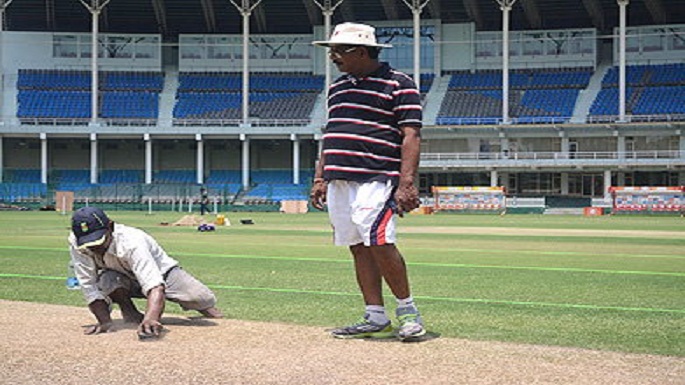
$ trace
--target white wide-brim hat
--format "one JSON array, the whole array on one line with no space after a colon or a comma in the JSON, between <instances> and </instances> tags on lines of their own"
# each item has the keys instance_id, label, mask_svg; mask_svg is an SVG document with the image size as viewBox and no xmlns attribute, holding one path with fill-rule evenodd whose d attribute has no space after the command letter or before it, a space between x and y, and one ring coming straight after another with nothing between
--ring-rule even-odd
<instances>
[{"instance_id":1,"label":"white wide-brim hat","mask_svg":"<svg viewBox=\"0 0 685 385\"><path fill-rule=\"evenodd\" d=\"M314 45L328 47L335 45L345 45L364 46L384 48L391 48L393 45L378 43L375 34L375 28L371 26L363 24L346 22L336 26L329 40L325 41L315 41L311 43Z\"/></svg>"}]
</instances>

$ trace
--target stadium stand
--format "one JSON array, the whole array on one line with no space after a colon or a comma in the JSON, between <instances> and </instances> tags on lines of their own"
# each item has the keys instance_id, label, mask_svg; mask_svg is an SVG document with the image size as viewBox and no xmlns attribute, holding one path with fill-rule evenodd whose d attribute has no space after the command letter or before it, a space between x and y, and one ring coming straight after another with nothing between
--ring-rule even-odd
<instances>
[{"instance_id":1,"label":"stadium stand","mask_svg":"<svg viewBox=\"0 0 685 385\"><path fill-rule=\"evenodd\" d=\"M670 115L680 115L685 114L685 64L681 63L674 64L654 65L634 65L626 67L626 112L635 115L650 115L652 120L666 119ZM602 81L602 89L594 101L589 114L595 116L613 116L618 114L618 83L619 71L618 67L611 67Z\"/></svg>"},{"instance_id":2,"label":"stadium stand","mask_svg":"<svg viewBox=\"0 0 685 385\"><path fill-rule=\"evenodd\" d=\"M324 85L323 77L310 74L296 73L298 74L253 74L250 78L250 116L259 119L305 120L309 118L318 95L322 92ZM180 73L179 78L179 86L177 92L177 102L174 108L173 115L175 119L239 119L242 115L242 79L240 74L230 73L215 72L211 73Z\"/></svg>"},{"instance_id":3,"label":"stadium stand","mask_svg":"<svg viewBox=\"0 0 685 385\"><path fill-rule=\"evenodd\" d=\"M4 178L4 182L15 183L41 183L41 169L9 169L5 171L3 176Z\"/></svg>"},{"instance_id":4,"label":"stadium stand","mask_svg":"<svg viewBox=\"0 0 685 385\"><path fill-rule=\"evenodd\" d=\"M102 170L99 176L99 182L103 184L130 183L143 183L144 179L144 170Z\"/></svg>"},{"instance_id":5,"label":"stadium stand","mask_svg":"<svg viewBox=\"0 0 685 385\"><path fill-rule=\"evenodd\" d=\"M196 174L194 170L165 170L154 173L153 177L154 183L160 183L164 184L168 183L191 184L196 182Z\"/></svg>"},{"instance_id":6,"label":"stadium stand","mask_svg":"<svg viewBox=\"0 0 685 385\"><path fill-rule=\"evenodd\" d=\"M515 71L510 74L510 91L509 95L510 115L518 123L559 123L568 121L572 115L579 91L587 86L592 75L592 70L584 68L525 71ZM468 124L493 124L501 120L503 98L501 89L502 85L502 74L498 71L460 72L451 75L449 86L441 105L436 124L442 125L449 124L463 125Z\"/></svg>"},{"instance_id":7,"label":"stadium stand","mask_svg":"<svg viewBox=\"0 0 685 385\"><path fill-rule=\"evenodd\" d=\"M91 116L91 76L89 72L82 71L48 70L19 70L17 81L18 97L17 117L27 124L34 119L74 119L86 121ZM103 72L99 78L100 102L100 117L112 119L157 119L159 108L159 95L162 90L164 79L162 73L154 72Z\"/></svg>"}]
</instances>

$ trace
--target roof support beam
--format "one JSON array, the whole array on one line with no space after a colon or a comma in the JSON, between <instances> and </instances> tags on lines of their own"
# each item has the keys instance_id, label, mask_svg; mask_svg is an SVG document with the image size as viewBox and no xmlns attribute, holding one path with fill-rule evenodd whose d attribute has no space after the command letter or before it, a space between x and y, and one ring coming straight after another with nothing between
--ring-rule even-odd
<instances>
[{"instance_id":1,"label":"roof support beam","mask_svg":"<svg viewBox=\"0 0 685 385\"><path fill-rule=\"evenodd\" d=\"M427 8L430 15L430 18L435 19L439 19L441 14L440 2L437 0L432 0L428 3Z\"/></svg>"},{"instance_id":2,"label":"roof support beam","mask_svg":"<svg viewBox=\"0 0 685 385\"><path fill-rule=\"evenodd\" d=\"M46 25L49 31L50 30L55 30L56 27L55 8L54 0L47 0L45 1L46 13Z\"/></svg>"},{"instance_id":3,"label":"roof support beam","mask_svg":"<svg viewBox=\"0 0 685 385\"><path fill-rule=\"evenodd\" d=\"M542 29L542 18L537 5L536 0L521 0L521 4L524 10L524 13L528 21L530 26L534 29Z\"/></svg>"},{"instance_id":4,"label":"roof support beam","mask_svg":"<svg viewBox=\"0 0 685 385\"><path fill-rule=\"evenodd\" d=\"M662 0L644 0L645 4L646 5L651 16L655 24L666 24L668 21L668 15L663 4Z\"/></svg>"},{"instance_id":5,"label":"roof support beam","mask_svg":"<svg viewBox=\"0 0 685 385\"><path fill-rule=\"evenodd\" d=\"M347 2L343 2L340 7L340 11L343 17L343 20L348 21L352 21L356 20L354 9L350 2L349 1Z\"/></svg>"},{"instance_id":6,"label":"roof support beam","mask_svg":"<svg viewBox=\"0 0 685 385\"><path fill-rule=\"evenodd\" d=\"M201 0L201 5L203 10L206 26L206 31L210 33L216 32L216 15L214 9L212 0Z\"/></svg>"},{"instance_id":7,"label":"roof support beam","mask_svg":"<svg viewBox=\"0 0 685 385\"><path fill-rule=\"evenodd\" d=\"M387 20L395 20L399 19L399 13L394 0L381 0L381 3L385 12Z\"/></svg>"},{"instance_id":8,"label":"roof support beam","mask_svg":"<svg viewBox=\"0 0 685 385\"><path fill-rule=\"evenodd\" d=\"M167 35L168 31L168 27L166 15L166 7L163 0L151 0L152 2L153 9L157 23L158 30L163 36Z\"/></svg>"},{"instance_id":9,"label":"roof support beam","mask_svg":"<svg viewBox=\"0 0 685 385\"><path fill-rule=\"evenodd\" d=\"M256 7L253 12L254 18L255 16L256 29L258 32L265 33L268 29L264 7L260 7Z\"/></svg>"},{"instance_id":10,"label":"roof support beam","mask_svg":"<svg viewBox=\"0 0 685 385\"><path fill-rule=\"evenodd\" d=\"M315 3L310 0L302 0L306 10L310 25L317 25L321 23L321 13Z\"/></svg>"},{"instance_id":11,"label":"roof support beam","mask_svg":"<svg viewBox=\"0 0 685 385\"><path fill-rule=\"evenodd\" d=\"M476 25L476 29L483 29L484 25L483 18L480 11L477 0L463 0L464 7L468 16Z\"/></svg>"},{"instance_id":12,"label":"roof support beam","mask_svg":"<svg viewBox=\"0 0 685 385\"><path fill-rule=\"evenodd\" d=\"M581 0L592 21L593 26L600 31L603 31L605 28L605 17L604 12L598 0Z\"/></svg>"}]
</instances>

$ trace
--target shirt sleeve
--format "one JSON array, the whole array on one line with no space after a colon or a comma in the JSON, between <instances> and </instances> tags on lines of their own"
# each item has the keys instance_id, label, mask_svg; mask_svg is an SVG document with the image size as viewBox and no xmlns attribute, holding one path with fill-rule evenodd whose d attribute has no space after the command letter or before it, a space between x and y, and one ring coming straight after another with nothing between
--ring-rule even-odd
<instances>
[{"instance_id":1,"label":"shirt sleeve","mask_svg":"<svg viewBox=\"0 0 685 385\"><path fill-rule=\"evenodd\" d=\"M398 88L393 93L395 104L394 110L398 126L410 125L417 127L422 127L422 109L420 92L414 83L410 78L401 78Z\"/></svg>"},{"instance_id":2,"label":"shirt sleeve","mask_svg":"<svg viewBox=\"0 0 685 385\"><path fill-rule=\"evenodd\" d=\"M74 271L79 282L86 303L89 304L97 300L105 300L105 295L101 293L97 286L97 268L93 260L79 251L73 244L70 244L70 253L74 268Z\"/></svg>"},{"instance_id":3,"label":"shirt sleeve","mask_svg":"<svg viewBox=\"0 0 685 385\"><path fill-rule=\"evenodd\" d=\"M161 270L147 244L147 240L143 237L136 237L137 239L135 243L128 252L126 257L133 273L141 286L142 292L146 297L151 288L165 284Z\"/></svg>"}]
</instances>

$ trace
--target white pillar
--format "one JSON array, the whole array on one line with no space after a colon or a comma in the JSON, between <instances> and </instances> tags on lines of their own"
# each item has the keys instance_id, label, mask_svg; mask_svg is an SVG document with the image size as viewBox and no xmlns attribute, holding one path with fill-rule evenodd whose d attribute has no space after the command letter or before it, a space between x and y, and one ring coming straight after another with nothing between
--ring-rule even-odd
<instances>
[{"instance_id":1,"label":"white pillar","mask_svg":"<svg viewBox=\"0 0 685 385\"><path fill-rule=\"evenodd\" d=\"M510 142L508 138L501 135L500 140L500 151L504 156L508 157L509 155L510 146Z\"/></svg>"},{"instance_id":2,"label":"white pillar","mask_svg":"<svg viewBox=\"0 0 685 385\"><path fill-rule=\"evenodd\" d=\"M98 81L99 83L98 74L98 53L99 15L100 10L96 9L91 9L92 17L92 37L91 71L91 124L95 125L97 123L98 115Z\"/></svg>"},{"instance_id":3,"label":"white pillar","mask_svg":"<svg viewBox=\"0 0 685 385\"><path fill-rule=\"evenodd\" d=\"M685 159L685 135L681 134L681 135L679 138L679 145L680 157L681 159Z\"/></svg>"},{"instance_id":4,"label":"white pillar","mask_svg":"<svg viewBox=\"0 0 685 385\"><path fill-rule=\"evenodd\" d=\"M242 142L242 182L243 188L247 189L249 187L250 173L250 139L245 135L241 133L240 138Z\"/></svg>"},{"instance_id":5,"label":"white pillar","mask_svg":"<svg viewBox=\"0 0 685 385\"><path fill-rule=\"evenodd\" d=\"M561 187L560 185L561 191L561 195L565 196L569 194L569 174L563 171L560 175L560 179Z\"/></svg>"},{"instance_id":6,"label":"white pillar","mask_svg":"<svg viewBox=\"0 0 685 385\"><path fill-rule=\"evenodd\" d=\"M510 12L515 1L505 0L501 5L501 9L503 13L503 20L502 24L503 28L502 51L502 78L503 82L502 87L503 102L502 105L502 124L510 124L509 109L509 24Z\"/></svg>"},{"instance_id":7,"label":"white pillar","mask_svg":"<svg viewBox=\"0 0 685 385\"><path fill-rule=\"evenodd\" d=\"M412 7L413 21L413 63L414 73L413 75L416 86L420 89L421 85L420 80L420 20L421 8L416 6L418 2L417 0L414 0L414 7Z\"/></svg>"},{"instance_id":8,"label":"white pillar","mask_svg":"<svg viewBox=\"0 0 685 385\"><path fill-rule=\"evenodd\" d=\"M325 95L327 100L329 88L332 82L332 73L331 66L332 64L328 57L327 51L324 50L325 58L324 56L325 70L325 89L326 91ZM327 39L331 33L331 20L333 13L333 9L324 9L322 13L323 13L324 17L324 38ZM328 114L328 108L325 108L326 113L325 115L327 120ZM327 102L325 105L327 106Z\"/></svg>"},{"instance_id":9,"label":"white pillar","mask_svg":"<svg viewBox=\"0 0 685 385\"><path fill-rule=\"evenodd\" d=\"M604 173L604 201L608 203L612 201L612 199L611 194L609 190L612 185L611 174L611 170L605 170Z\"/></svg>"},{"instance_id":10,"label":"white pillar","mask_svg":"<svg viewBox=\"0 0 685 385\"><path fill-rule=\"evenodd\" d=\"M564 158L568 158L569 154L569 148L570 148L569 144L570 142L568 137L564 136L561 139L561 146L560 150L563 155Z\"/></svg>"},{"instance_id":11,"label":"white pillar","mask_svg":"<svg viewBox=\"0 0 685 385\"><path fill-rule=\"evenodd\" d=\"M313 0L316 5L321 9L324 21L324 39L328 39L331 33L331 22L332 16L336 8L343 3L344 0L340 0L335 3L331 0L323 0L323 3L320 3L319 0ZM331 82L331 66L332 64L326 53L324 58L325 72L325 82L326 96L328 96L328 90L330 86ZM326 119L328 115L328 113L326 109Z\"/></svg>"},{"instance_id":12,"label":"white pillar","mask_svg":"<svg viewBox=\"0 0 685 385\"><path fill-rule=\"evenodd\" d=\"M144 134L145 148L145 184L152 184L152 143L151 139L150 134Z\"/></svg>"},{"instance_id":13,"label":"white pillar","mask_svg":"<svg viewBox=\"0 0 685 385\"><path fill-rule=\"evenodd\" d=\"M47 133L40 133L41 149L41 183L47 184L48 180L48 150Z\"/></svg>"},{"instance_id":14,"label":"white pillar","mask_svg":"<svg viewBox=\"0 0 685 385\"><path fill-rule=\"evenodd\" d=\"M626 21L627 7L629 3L629 0L617 0L619 7L619 84L619 122L626 122Z\"/></svg>"},{"instance_id":15,"label":"white pillar","mask_svg":"<svg viewBox=\"0 0 685 385\"><path fill-rule=\"evenodd\" d=\"M498 179L498 174L497 170L491 170L490 173L490 185L491 187L495 187L499 186Z\"/></svg>"},{"instance_id":16,"label":"white pillar","mask_svg":"<svg viewBox=\"0 0 685 385\"><path fill-rule=\"evenodd\" d=\"M4 13L6 8L12 0L8 2L4 0L0 0L0 95L4 95L4 77L5 73L3 64L3 54L2 50L4 45ZM5 115L4 110L4 97L0 97L0 118L4 118ZM2 181L2 172L0 166L0 184Z\"/></svg>"},{"instance_id":17,"label":"white pillar","mask_svg":"<svg viewBox=\"0 0 685 385\"><path fill-rule=\"evenodd\" d=\"M196 180L197 184L204 184L204 143L201 134L196 134L197 149L196 158Z\"/></svg>"},{"instance_id":18,"label":"white pillar","mask_svg":"<svg viewBox=\"0 0 685 385\"><path fill-rule=\"evenodd\" d=\"M300 182L300 173L299 175L300 167L300 141L296 134L291 134L291 140L293 143L293 184L298 185Z\"/></svg>"},{"instance_id":19,"label":"white pillar","mask_svg":"<svg viewBox=\"0 0 685 385\"><path fill-rule=\"evenodd\" d=\"M243 55L242 78L242 124L247 126L249 117L249 41L249 22L250 12L243 12Z\"/></svg>"},{"instance_id":20,"label":"white pillar","mask_svg":"<svg viewBox=\"0 0 685 385\"><path fill-rule=\"evenodd\" d=\"M626 145L626 143L625 136L619 135L617 138L617 158L620 159L625 159Z\"/></svg>"},{"instance_id":21,"label":"white pillar","mask_svg":"<svg viewBox=\"0 0 685 385\"><path fill-rule=\"evenodd\" d=\"M250 0L242 0L240 6L233 0L229 0L241 14L243 19L243 39L242 54L243 52L242 81L242 122L243 126L248 125L249 109L249 35L250 23L249 19L252 11L262 0L257 0L254 4L250 5Z\"/></svg>"},{"instance_id":22,"label":"white pillar","mask_svg":"<svg viewBox=\"0 0 685 385\"><path fill-rule=\"evenodd\" d=\"M90 184L98 184L98 150L97 133L91 133L90 136Z\"/></svg>"},{"instance_id":23,"label":"white pillar","mask_svg":"<svg viewBox=\"0 0 685 385\"><path fill-rule=\"evenodd\" d=\"M3 147L4 149L3 142L3 138L0 134L0 183L4 183L4 163L3 158L4 160Z\"/></svg>"}]
</instances>

